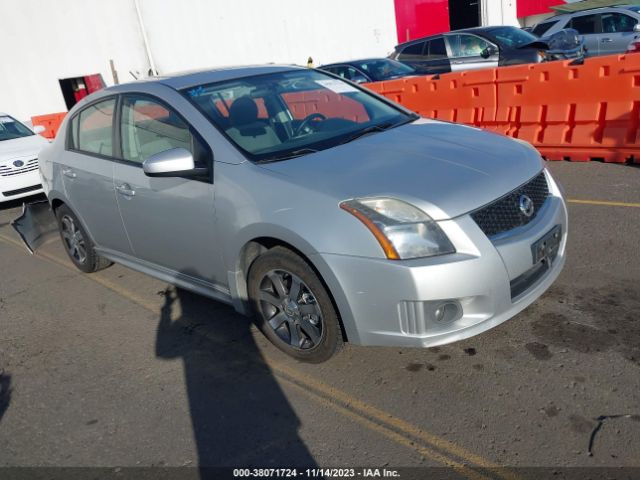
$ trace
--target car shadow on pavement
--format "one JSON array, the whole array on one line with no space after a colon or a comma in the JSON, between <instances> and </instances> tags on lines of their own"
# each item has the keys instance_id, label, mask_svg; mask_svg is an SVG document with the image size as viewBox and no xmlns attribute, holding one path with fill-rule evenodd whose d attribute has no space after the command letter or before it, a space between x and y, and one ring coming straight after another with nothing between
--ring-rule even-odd
<instances>
[{"instance_id":1,"label":"car shadow on pavement","mask_svg":"<svg viewBox=\"0 0 640 480\"><path fill-rule=\"evenodd\" d=\"M251 320L239 315L230 307L184 290L171 287L163 292L164 298L156 339L156 356L165 359L182 358L191 417L202 477L207 477L205 467L312 467L317 465L298 434L300 421L264 360L250 332Z\"/></svg>"},{"instance_id":2,"label":"car shadow on pavement","mask_svg":"<svg viewBox=\"0 0 640 480\"><path fill-rule=\"evenodd\" d=\"M1 421L9 405L11 398L11 375L7 374L4 370L0 369L0 421Z\"/></svg>"}]
</instances>

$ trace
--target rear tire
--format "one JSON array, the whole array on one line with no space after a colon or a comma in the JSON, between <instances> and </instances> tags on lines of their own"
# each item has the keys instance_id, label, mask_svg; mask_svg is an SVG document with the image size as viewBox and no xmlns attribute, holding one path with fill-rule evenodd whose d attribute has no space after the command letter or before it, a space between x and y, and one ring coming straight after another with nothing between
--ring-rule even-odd
<instances>
[{"instance_id":1,"label":"rear tire","mask_svg":"<svg viewBox=\"0 0 640 480\"><path fill-rule=\"evenodd\" d=\"M112 262L103 257L99 256L95 251L95 246L84 228L74 213L65 205L61 205L55 211L56 216L58 223L61 239L66 252L70 259L77 268L83 272L90 273L101 270L110 266Z\"/></svg>"},{"instance_id":2,"label":"rear tire","mask_svg":"<svg viewBox=\"0 0 640 480\"><path fill-rule=\"evenodd\" d=\"M248 277L249 294L254 310L256 324L267 338L279 349L300 361L312 363L324 362L334 355L342 346L342 334L336 310L324 285L313 269L299 256L284 247L275 247L258 257L251 266Z\"/></svg>"}]
</instances>

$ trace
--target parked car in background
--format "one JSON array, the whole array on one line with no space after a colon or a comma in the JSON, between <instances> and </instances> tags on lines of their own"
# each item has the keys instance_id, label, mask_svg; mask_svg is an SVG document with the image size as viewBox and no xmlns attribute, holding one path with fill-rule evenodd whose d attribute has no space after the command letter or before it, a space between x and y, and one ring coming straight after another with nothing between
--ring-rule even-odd
<instances>
[{"instance_id":1,"label":"parked car in background","mask_svg":"<svg viewBox=\"0 0 640 480\"><path fill-rule=\"evenodd\" d=\"M63 245L73 263L83 272L93 272L116 261L181 287L233 305L239 312L255 316L259 328L278 348L301 361L326 361L346 339L354 344L427 347L453 342L481 333L509 319L535 301L557 278L565 261L567 210L559 189L537 151L529 144L472 127L425 119L356 85L315 69L272 65L207 71L114 86L86 97L69 112L54 142L38 156L45 192L58 220Z\"/></svg>"},{"instance_id":2,"label":"parked car in background","mask_svg":"<svg viewBox=\"0 0 640 480\"><path fill-rule=\"evenodd\" d=\"M354 60L324 65L319 68L356 83L362 83L382 81L416 75L415 69L400 62L386 58L372 58L374 59Z\"/></svg>"},{"instance_id":3,"label":"parked car in background","mask_svg":"<svg viewBox=\"0 0 640 480\"><path fill-rule=\"evenodd\" d=\"M533 33L539 36L548 36L566 28L575 29L583 37L587 56L606 55L626 52L628 44L640 33L640 5L621 5L621 6L598 8L553 16L536 25L533 29Z\"/></svg>"},{"instance_id":4,"label":"parked car in background","mask_svg":"<svg viewBox=\"0 0 640 480\"><path fill-rule=\"evenodd\" d=\"M480 27L455 31L410 41L396 46L390 57L412 67L420 74L433 74L532 63L536 63L563 58L578 59L582 57L582 46L580 41L560 51L555 46L550 53L549 39L541 39L519 28L508 26L498 26L496 27Z\"/></svg>"},{"instance_id":5,"label":"parked car in background","mask_svg":"<svg viewBox=\"0 0 640 480\"><path fill-rule=\"evenodd\" d=\"M8 114L0 113L0 202L5 202L42 192L37 159L40 150L50 142L38 134L44 131L44 127L36 127L31 129Z\"/></svg>"}]
</instances>

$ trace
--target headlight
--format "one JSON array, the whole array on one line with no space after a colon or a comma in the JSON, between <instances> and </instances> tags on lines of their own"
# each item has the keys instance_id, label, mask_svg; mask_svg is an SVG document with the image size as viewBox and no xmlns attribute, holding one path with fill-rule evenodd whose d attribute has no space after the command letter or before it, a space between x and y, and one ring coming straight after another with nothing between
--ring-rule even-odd
<instances>
[{"instance_id":1,"label":"headlight","mask_svg":"<svg viewBox=\"0 0 640 480\"><path fill-rule=\"evenodd\" d=\"M391 198L366 198L342 202L339 206L361 220L377 239L388 259L407 259L455 253L455 248L441 229L428 215L419 209L405 202Z\"/></svg>"}]
</instances>

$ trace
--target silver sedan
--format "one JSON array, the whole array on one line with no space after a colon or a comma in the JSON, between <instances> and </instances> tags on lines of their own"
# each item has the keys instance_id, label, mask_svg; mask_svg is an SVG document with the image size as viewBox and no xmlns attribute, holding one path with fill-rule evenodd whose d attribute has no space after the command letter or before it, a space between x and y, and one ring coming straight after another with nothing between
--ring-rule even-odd
<instances>
[{"instance_id":1,"label":"silver sedan","mask_svg":"<svg viewBox=\"0 0 640 480\"><path fill-rule=\"evenodd\" d=\"M39 157L42 184L58 220L62 241L73 263L84 272L92 272L116 262L184 288L233 305L239 313L254 315L258 326L275 345L300 361L321 362L332 356L346 339L354 344L429 347L474 336L511 318L538 298L555 281L565 261L567 214L561 191L531 145L469 127L424 119L359 86L320 71L284 65L212 70L114 86L85 98L68 114L55 141Z\"/></svg>"}]
</instances>

